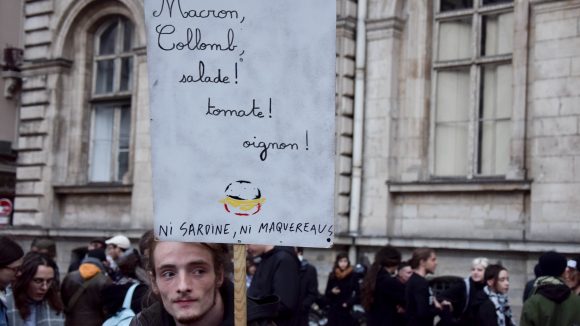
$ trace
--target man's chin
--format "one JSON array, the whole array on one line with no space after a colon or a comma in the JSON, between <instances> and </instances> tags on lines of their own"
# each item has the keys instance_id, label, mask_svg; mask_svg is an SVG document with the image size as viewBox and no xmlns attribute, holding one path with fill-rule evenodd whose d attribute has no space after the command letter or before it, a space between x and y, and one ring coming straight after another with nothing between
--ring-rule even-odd
<instances>
[{"instance_id":1,"label":"man's chin","mask_svg":"<svg viewBox=\"0 0 580 326\"><path fill-rule=\"evenodd\" d=\"M186 325L189 324L196 322L200 320L201 316L188 314L188 315L179 316L176 318L175 318L178 323Z\"/></svg>"}]
</instances>

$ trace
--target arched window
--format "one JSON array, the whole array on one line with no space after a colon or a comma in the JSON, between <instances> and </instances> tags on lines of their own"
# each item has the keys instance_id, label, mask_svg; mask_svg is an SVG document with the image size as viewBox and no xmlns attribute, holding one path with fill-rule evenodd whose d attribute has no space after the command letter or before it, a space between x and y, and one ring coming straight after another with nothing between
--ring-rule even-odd
<instances>
[{"instance_id":1,"label":"arched window","mask_svg":"<svg viewBox=\"0 0 580 326\"><path fill-rule=\"evenodd\" d=\"M91 124L90 147L89 178L90 182L122 182L129 170L129 161L131 126L131 104L133 65L133 26L129 20L123 17L115 17L103 23L96 31L94 38L94 45L91 106Z\"/></svg>"}]
</instances>

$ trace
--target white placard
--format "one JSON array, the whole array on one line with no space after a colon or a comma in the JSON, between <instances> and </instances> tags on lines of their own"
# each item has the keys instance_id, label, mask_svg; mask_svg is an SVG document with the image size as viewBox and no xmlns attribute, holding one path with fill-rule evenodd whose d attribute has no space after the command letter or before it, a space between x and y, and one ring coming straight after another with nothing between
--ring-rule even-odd
<instances>
[{"instance_id":1,"label":"white placard","mask_svg":"<svg viewBox=\"0 0 580 326\"><path fill-rule=\"evenodd\" d=\"M185 241L330 247L333 241L335 158L335 63L336 15L335 0L144 0L148 37L147 55L149 75L155 230L161 239Z\"/></svg>"}]
</instances>

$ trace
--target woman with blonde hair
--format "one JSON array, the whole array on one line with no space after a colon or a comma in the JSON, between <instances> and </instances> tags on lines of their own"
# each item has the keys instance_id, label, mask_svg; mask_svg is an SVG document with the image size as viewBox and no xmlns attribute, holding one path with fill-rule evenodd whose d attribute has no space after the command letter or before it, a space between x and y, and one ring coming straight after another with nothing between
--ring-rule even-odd
<instances>
[{"instance_id":1,"label":"woman with blonde hair","mask_svg":"<svg viewBox=\"0 0 580 326\"><path fill-rule=\"evenodd\" d=\"M487 258L479 257L472 260L470 276L464 278L463 282L457 284L439 295L438 299L443 302L450 302L452 309L452 316L451 320L445 320L440 324L444 326L449 325L473 325L471 308L476 296L478 292L482 291L485 285L484 280L484 274L489 262Z\"/></svg>"}]
</instances>

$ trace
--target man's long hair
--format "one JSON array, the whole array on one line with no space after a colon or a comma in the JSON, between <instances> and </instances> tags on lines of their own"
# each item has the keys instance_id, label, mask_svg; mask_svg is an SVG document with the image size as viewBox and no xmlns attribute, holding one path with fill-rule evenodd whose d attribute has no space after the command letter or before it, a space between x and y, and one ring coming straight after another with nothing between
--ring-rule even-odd
<instances>
[{"instance_id":1,"label":"man's long hair","mask_svg":"<svg viewBox=\"0 0 580 326\"><path fill-rule=\"evenodd\" d=\"M374 296L376 285L377 277L381 269L388 267L398 266L401 261L401 253L395 248L389 245L387 245L378 251L375 255L374 261L364 279L363 284L361 297L362 305L369 312L374 301Z\"/></svg>"},{"instance_id":2,"label":"man's long hair","mask_svg":"<svg viewBox=\"0 0 580 326\"><path fill-rule=\"evenodd\" d=\"M50 307L58 313L63 312L63 304L60 297L58 276L57 273L58 269L56 263L48 255L35 252L30 252L23 258L23 263L20 270L20 274L13 286L13 293L16 307L20 314L22 320L26 320L30 316L31 312L29 304L31 300L28 296L27 292L29 285L33 280L37 272L39 266L45 266L53 269L54 273L54 279L50 285L43 301L47 301Z\"/></svg>"},{"instance_id":3,"label":"man's long hair","mask_svg":"<svg viewBox=\"0 0 580 326\"><path fill-rule=\"evenodd\" d=\"M411 259L410 258L409 263L412 269L416 269L419 268L421 261L427 261L435 251L433 249L425 247L421 247L423 248L418 248L413 251Z\"/></svg>"},{"instance_id":4,"label":"man's long hair","mask_svg":"<svg viewBox=\"0 0 580 326\"><path fill-rule=\"evenodd\" d=\"M217 277L220 278L223 276L224 268L226 262L229 258L229 253L228 246L224 244L208 243L194 243L200 245L206 248L210 251L212 258L215 272ZM161 242L156 238L149 242L149 260L148 269L152 276L156 278L155 269L154 253L158 243Z\"/></svg>"}]
</instances>

